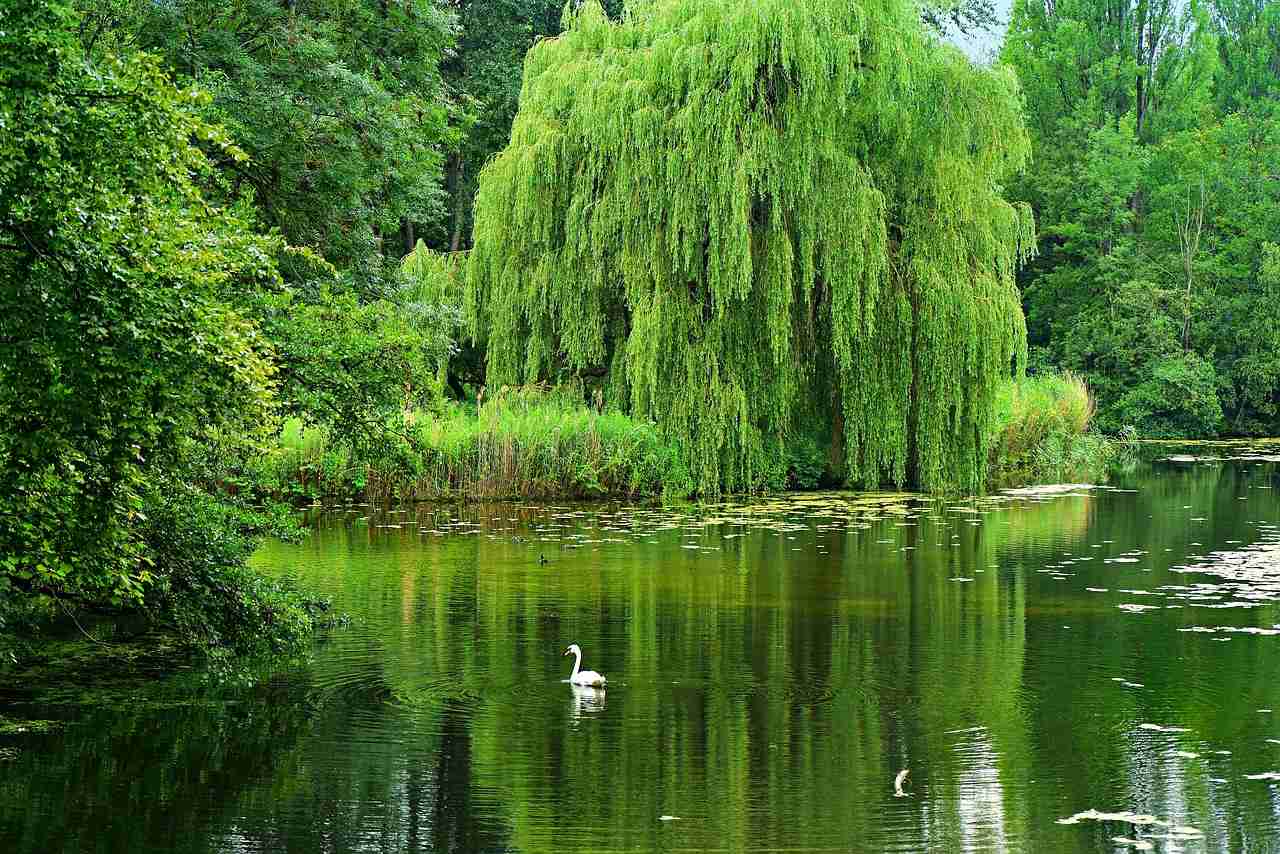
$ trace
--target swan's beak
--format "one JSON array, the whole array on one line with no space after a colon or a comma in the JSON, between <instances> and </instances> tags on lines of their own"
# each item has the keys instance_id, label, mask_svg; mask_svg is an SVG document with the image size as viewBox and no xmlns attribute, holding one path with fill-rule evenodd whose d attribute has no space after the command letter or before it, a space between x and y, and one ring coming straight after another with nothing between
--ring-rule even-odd
<instances>
[{"instance_id":1,"label":"swan's beak","mask_svg":"<svg viewBox=\"0 0 1280 854\"><path fill-rule=\"evenodd\" d=\"M572 651L568 648L566 648L564 652L563 651L562 656L567 656Z\"/></svg>"}]
</instances>

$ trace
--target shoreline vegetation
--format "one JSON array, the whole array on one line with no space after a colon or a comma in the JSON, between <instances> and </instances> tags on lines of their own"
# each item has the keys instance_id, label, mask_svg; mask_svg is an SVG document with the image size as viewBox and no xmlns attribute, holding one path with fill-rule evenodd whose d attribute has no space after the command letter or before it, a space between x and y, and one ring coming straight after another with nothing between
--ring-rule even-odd
<instances>
[{"instance_id":1,"label":"shoreline vegetation","mask_svg":"<svg viewBox=\"0 0 1280 854\"><path fill-rule=\"evenodd\" d=\"M663 437L656 424L639 422L622 413L591 407L579 387L533 387L505 388L479 405L447 403L440 413L397 413L383 444L358 453L324 424L305 425L300 417L286 420L274 446L248 464L240 480L276 501L359 500L381 503L448 500L629 498L634 499L695 499L699 496L681 445ZM1072 374L1050 374L1009 381L996 395L996 438L990 450L986 481L988 489L1106 478L1109 467L1126 457L1128 437L1110 438L1093 430L1094 401L1082 379ZM767 493L844 486L828 467L830 439L801 435L786 443L775 456L779 463L763 475L751 493Z\"/></svg>"},{"instance_id":2,"label":"shoreline vegetation","mask_svg":"<svg viewBox=\"0 0 1280 854\"><path fill-rule=\"evenodd\" d=\"M996 399L996 439L990 452L987 483L989 490L1052 483L1081 482L1104 482L1113 467L1131 464L1134 456L1134 438L1132 430L1125 430L1118 436L1107 436L1097 431L1094 422L1096 403L1084 380L1073 373L1049 373L1010 381L998 391Z\"/></svg>"}]
</instances>

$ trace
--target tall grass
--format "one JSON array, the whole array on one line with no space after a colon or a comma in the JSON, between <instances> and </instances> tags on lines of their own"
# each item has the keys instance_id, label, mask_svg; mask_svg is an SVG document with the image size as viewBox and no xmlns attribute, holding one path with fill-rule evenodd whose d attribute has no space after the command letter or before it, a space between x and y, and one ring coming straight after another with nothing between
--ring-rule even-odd
<instances>
[{"instance_id":1,"label":"tall grass","mask_svg":"<svg viewBox=\"0 0 1280 854\"><path fill-rule=\"evenodd\" d=\"M999 432L989 457L989 486L996 487L1034 483L1101 480L1122 450L1121 444L1090 429L1096 408L1094 400L1083 379L1072 373L1033 376L1007 383L997 395L996 418Z\"/></svg>"},{"instance_id":2,"label":"tall grass","mask_svg":"<svg viewBox=\"0 0 1280 854\"><path fill-rule=\"evenodd\" d=\"M319 425L305 425L300 418L285 419L276 447L252 462L248 473L250 483L276 493L278 497L331 494L331 490L344 491L364 487L363 467L353 461L349 449L331 441L329 428Z\"/></svg>"},{"instance_id":3,"label":"tall grass","mask_svg":"<svg viewBox=\"0 0 1280 854\"><path fill-rule=\"evenodd\" d=\"M281 498L363 498L372 501L403 500L692 496L696 489L680 447L661 436L656 427L614 411L601 412L585 405L580 388L507 388L478 406L450 404L440 413L406 413L398 417L386 446L359 456L333 438L329 428L286 420L276 448L255 462L247 479ZM998 434L989 457L988 487L1102 479L1124 447L1090 428L1095 404L1083 380L1071 374L1038 376L1010 382L998 393L996 408ZM760 491L815 487L824 479L825 448L814 439L797 439L779 453L778 471L765 474Z\"/></svg>"},{"instance_id":4,"label":"tall grass","mask_svg":"<svg viewBox=\"0 0 1280 854\"><path fill-rule=\"evenodd\" d=\"M277 450L261 461L253 474L261 484L281 495L344 496L362 495L369 500L483 499L500 498L577 498L615 496L686 496L694 491L691 477L679 449L663 439L653 425L638 422L617 412L599 412L584 405L581 394L573 389L552 391L536 388L505 389L478 407L454 405L435 417L410 413L398 427L404 441L379 453L376 459L354 459L349 449L331 444L329 432L321 427L304 428L297 421L286 424Z\"/></svg>"}]
</instances>

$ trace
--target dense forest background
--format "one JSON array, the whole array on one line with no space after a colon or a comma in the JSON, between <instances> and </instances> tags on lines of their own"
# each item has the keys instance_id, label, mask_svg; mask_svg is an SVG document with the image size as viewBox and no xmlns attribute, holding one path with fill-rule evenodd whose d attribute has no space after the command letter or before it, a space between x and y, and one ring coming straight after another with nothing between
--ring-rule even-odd
<instances>
[{"instance_id":1,"label":"dense forest background","mask_svg":"<svg viewBox=\"0 0 1280 854\"><path fill-rule=\"evenodd\" d=\"M1114 433L1129 425L1145 436L1275 435L1280 429L1280 263L1273 246L1280 237L1280 7L1265 0L1015 0L998 60L1014 67L1022 85L1033 144L1032 165L1010 189L1012 198L1032 203L1040 236L1040 257L1020 274L1032 348L1031 371L1060 368L1083 374L1099 402L1098 427ZM277 230L289 246L310 249L338 270L342 291L365 303L393 291L396 263L421 239L434 250L469 249L477 174L506 143L519 99L524 54L535 41L558 33L564 5L556 0L265 0L150 2L80 2L79 39L92 62L143 51L157 57L170 80L211 94L200 118L221 125L247 158L214 158L230 195L250 199L260 228ZM936 32L996 35L1004 22L991 0L926 5L921 15ZM482 384L475 354L454 364L455 395L461 378ZM315 281L308 265L284 263L285 280ZM622 0L609 0L607 12L622 15Z\"/></svg>"},{"instance_id":2,"label":"dense forest background","mask_svg":"<svg viewBox=\"0 0 1280 854\"><path fill-rule=\"evenodd\" d=\"M1015 67L1023 88L1033 147L1033 164L1011 190L1036 210L1041 256L1020 274L1034 369L1056 365L1086 376L1100 404L1098 426L1111 432L1132 424L1141 435L1194 437L1276 435L1280 430L1280 136L1280 4L1266 0L1140 0L1121 2L1017 0L999 59Z\"/></svg>"}]
</instances>

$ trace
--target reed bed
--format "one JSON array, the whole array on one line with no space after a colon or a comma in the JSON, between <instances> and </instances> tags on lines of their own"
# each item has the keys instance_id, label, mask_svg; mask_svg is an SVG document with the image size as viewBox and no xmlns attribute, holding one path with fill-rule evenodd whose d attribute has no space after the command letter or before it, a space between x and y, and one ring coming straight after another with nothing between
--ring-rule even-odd
<instances>
[{"instance_id":1,"label":"reed bed","mask_svg":"<svg viewBox=\"0 0 1280 854\"><path fill-rule=\"evenodd\" d=\"M1094 399L1083 379L1071 373L1032 376L1009 382L999 391L996 403L996 418L999 430L989 458L989 487L998 487L1036 483L1101 480L1123 450L1122 444L1093 430L1092 421L1096 408Z\"/></svg>"},{"instance_id":2,"label":"reed bed","mask_svg":"<svg viewBox=\"0 0 1280 854\"><path fill-rule=\"evenodd\" d=\"M580 394L534 388L505 390L480 406L451 406L432 416L412 412L391 430L387 445L359 458L331 440L332 432L322 427L304 427L297 420L286 423L277 449L260 463L255 473L261 482L279 495L362 496L371 501L399 500L688 496L694 487L680 450L662 438L654 425L642 423L616 412L599 412L583 404Z\"/></svg>"},{"instance_id":3,"label":"reed bed","mask_svg":"<svg viewBox=\"0 0 1280 854\"><path fill-rule=\"evenodd\" d=\"M450 404L438 413L404 412L388 428L385 441L358 453L335 439L330 428L291 419L284 424L277 447L254 462L248 480L279 498L363 498L368 501L689 497L697 490L682 450L661 435L654 424L641 422L615 411L599 411L585 404L580 390L526 387L504 390L479 406ZM988 487L1103 479L1125 446L1092 430L1094 401L1084 381L1071 374L1050 374L1009 382L997 396L996 417L999 430L989 456ZM825 450L818 443L797 441L785 450L786 465L760 485L761 492L813 487L822 481Z\"/></svg>"}]
</instances>

